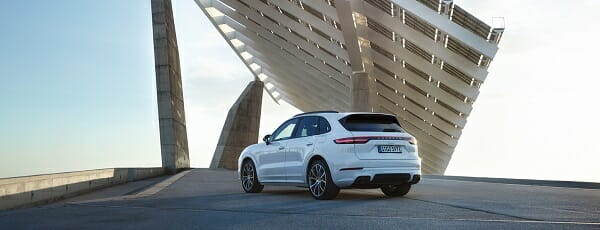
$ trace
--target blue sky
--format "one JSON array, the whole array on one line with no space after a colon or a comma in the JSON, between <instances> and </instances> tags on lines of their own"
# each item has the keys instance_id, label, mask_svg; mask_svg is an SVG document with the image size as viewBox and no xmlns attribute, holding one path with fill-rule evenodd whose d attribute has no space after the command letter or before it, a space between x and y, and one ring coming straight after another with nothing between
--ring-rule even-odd
<instances>
[{"instance_id":1,"label":"blue sky","mask_svg":"<svg viewBox=\"0 0 600 230\"><path fill-rule=\"evenodd\" d=\"M159 165L160 161L155 104L153 49L151 37L150 8L146 1L12 1L0 7L0 26L3 30L0 45L0 75L2 79L0 86L0 104L2 108L0 116L0 176L6 176L108 167L119 165Z\"/></svg>"},{"instance_id":2,"label":"blue sky","mask_svg":"<svg viewBox=\"0 0 600 230\"><path fill-rule=\"evenodd\" d=\"M151 18L149 1L12 1L0 7L0 77L0 177L111 167L160 166L160 155L156 106ZM600 181L600 148L596 143L600 113L597 102L600 96L595 57L600 50L596 41L599 34L592 23L600 20L600 16L594 11L600 7L600 2L591 0L559 1L541 4L537 1L455 0L460 5L488 23L493 16L504 16L507 28L500 47L451 162L446 174L457 175L594 181ZM183 76L192 167L206 167L210 161L228 109L252 76L192 0L173 0ZM280 122L299 111L287 104L277 105L265 95L260 135L269 134Z\"/></svg>"}]
</instances>

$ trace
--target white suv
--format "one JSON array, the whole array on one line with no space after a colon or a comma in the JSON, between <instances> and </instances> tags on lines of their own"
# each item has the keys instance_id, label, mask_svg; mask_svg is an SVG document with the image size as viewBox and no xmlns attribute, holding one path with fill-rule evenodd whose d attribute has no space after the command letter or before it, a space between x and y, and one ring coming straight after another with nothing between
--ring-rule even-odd
<instances>
[{"instance_id":1,"label":"white suv","mask_svg":"<svg viewBox=\"0 0 600 230\"><path fill-rule=\"evenodd\" d=\"M410 190L411 185L419 182L421 173L421 159L418 157L416 139L401 128L395 116L377 113L340 113L333 111L323 111L299 114L286 121L270 135L263 137L264 143L254 144L244 149L238 160L238 170L244 190L249 193L258 193L264 188L263 184L281 184L308 187L313 197L317 199L333 199L339 192L340 188L380 188L387 196L403 196Z\"/></svg>"}]
</instances>

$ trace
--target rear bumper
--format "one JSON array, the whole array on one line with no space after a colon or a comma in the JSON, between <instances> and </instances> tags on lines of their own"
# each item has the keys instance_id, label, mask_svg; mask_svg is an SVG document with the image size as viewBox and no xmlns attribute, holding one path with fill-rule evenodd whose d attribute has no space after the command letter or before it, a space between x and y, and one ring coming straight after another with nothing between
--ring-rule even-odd
<instances>
[{"instance_id":1,"label":"rear bumper","mask_svg":"<svg viewBox=\"0 0 600 230\"><path fill-rule=\"evenodd\" d=\"M337 165L331 169L332 178L337 186L343 188L374 188L389 184L401 184L408 183L415 184L419 182L421 173L420 160L358 160L349 164Z\"/></svg>"},{"instance_id":2,"label":"rear bumper","mask_svg":"<svg viewBox=\"0 0 600 230\"><path fill-rule=\"evenodd\" d=\"M348 187L353 188L377 188L386 185L411 184L417 184L420 180L420 175L416 174L412 175L408 173L400 173L396 174L377 174L373 177L365 176L360 176L356 178L353 184Z\"/></svg>"}]
</instances>

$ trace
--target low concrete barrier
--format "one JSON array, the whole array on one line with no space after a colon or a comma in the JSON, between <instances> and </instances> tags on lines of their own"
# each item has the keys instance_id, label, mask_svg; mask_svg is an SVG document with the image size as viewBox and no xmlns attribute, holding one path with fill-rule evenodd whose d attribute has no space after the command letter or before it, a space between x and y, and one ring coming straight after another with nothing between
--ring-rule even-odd
<instances>
[{"instance_id":1,"label":"low concrete barrier","mask_svg":"<svg viewBox=\"0 0 600 230\"><path fill-rule=\"evenodd\" d=\"M109 169L102 169L73 172L39 175L9 178L0 179L0 210L4 210L43 204L65 198L74 196L102 188L148 178L164 175L165 173L164 168L113 168Z\"/></svg>"},{"instance_id":2,"label":"low concrete barrier","mask_svg":"<svg viewBox=\"0 0 600 230\"><path fill-rule=\"evenodd\" d=\"M428 179L439 179L450 180L465 181L474 182L497 183L507 184L526 185L540 186L555 187L576 188L589 189L600 189L600 183L592 182L563 181L544 180L522 179L499 178L477 177L455 176L429 175L424 175L423 178Z\"/></svg>"}]
</instances>

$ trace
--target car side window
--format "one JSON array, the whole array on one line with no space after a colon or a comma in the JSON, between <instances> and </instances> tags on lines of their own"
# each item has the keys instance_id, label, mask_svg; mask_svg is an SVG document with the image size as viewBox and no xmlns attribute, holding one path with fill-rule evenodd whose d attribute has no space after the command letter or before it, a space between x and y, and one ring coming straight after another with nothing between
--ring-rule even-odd
<instances>
[{"instance_id":1,"label":"car side window","mask_svg":"<svg viewBox=\"0 0 600 230\"><path fill-rule=\"evenodd\" d=\"M293 119L286 122L279 127L273 134L272 141L275 141L287 139L291 138L296 126L298 119Z\"/></svg>"},{"instance_id":2,"label":"car side window","mask_svg":"<svg viewBox=\"0 0 600 230\"><path fill-rule=\"evenodd\" d=\"M325 118L319 117L318 122L319 130L318 134L321 134L329 132L331 129L331 127L329 123Z\"/></svg>"},{"instance_id":3,"label":"car side window","mask_svg":"<svg viewBox=\"0 0 600 230\"><path fill-rule=\"evenodd\" d=\"M319 134L318 117L312 116L308 116L302 118L299 124L299 127L297 133L294 137L305 137L309 136L318 135Z\"/></svg>"}]
</instances>

